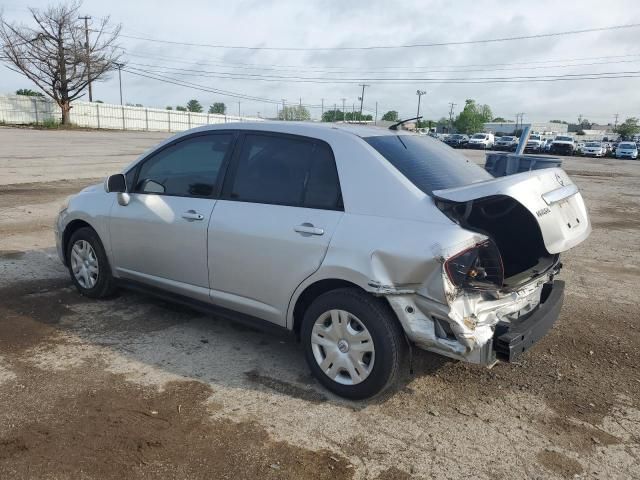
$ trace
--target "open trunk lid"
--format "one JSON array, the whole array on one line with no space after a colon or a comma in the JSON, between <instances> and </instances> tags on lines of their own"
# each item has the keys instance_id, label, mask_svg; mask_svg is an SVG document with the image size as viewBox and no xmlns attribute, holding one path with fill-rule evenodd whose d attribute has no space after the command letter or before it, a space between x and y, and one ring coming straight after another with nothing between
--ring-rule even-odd
<instances>
[{"instance_id":1,"label":"open trunk lid","mask_svg":"<svg viewBox=\"0 0 640 480\"><path fill-rule=\"evenodd\" d=\"M454 188L433 191L433 196L437 199L459 203L464 203L484 198L498 196L507 196L513 198L529 211L538 223L545 247L549 253L554 254L563 252L579 244L589 236L591 229L589 217L582 197L577 187L560 167L551 169L536 170Z\"/></svg>"}]
</instances>

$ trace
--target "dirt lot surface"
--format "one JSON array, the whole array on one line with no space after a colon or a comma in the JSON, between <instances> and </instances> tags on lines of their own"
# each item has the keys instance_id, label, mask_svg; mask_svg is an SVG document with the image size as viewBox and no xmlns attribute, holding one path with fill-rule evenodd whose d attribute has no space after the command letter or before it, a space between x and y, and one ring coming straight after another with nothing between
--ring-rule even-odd
<instances>
[{"instance_id":1,"label":"dirt lot surface","mask_svg":"<svg viewBox=\"0 0 640 480\"><path fill-rule=\"evenodd\" d=\"M567 298L554 330L516 363L498 365L489 370L417 352L414 367L403 388L373 402L346 402L328 393L310 378L299 344L128 291L108 301L92 301L78 295L55 254L52 222L64 197L122 167L166 135L141 133L38 131L0 128L0 313L0 478L329 478L333 479L482 478L640 478L640 306L640 162L568 158L563 165L580 187L588 203L594 230L588 241L565 255L561 278L567 282ZM482 152L464 152L479 162Z\"/></svg>"}]
</instances>

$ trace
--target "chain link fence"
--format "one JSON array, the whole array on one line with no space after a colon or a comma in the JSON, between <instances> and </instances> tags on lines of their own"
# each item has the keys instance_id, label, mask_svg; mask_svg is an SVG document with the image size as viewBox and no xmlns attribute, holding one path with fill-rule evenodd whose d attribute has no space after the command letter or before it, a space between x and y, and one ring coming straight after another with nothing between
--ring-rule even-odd
<instances>
[{"instance_id":1,"label":"chain link fence","mask_svg":"<svg viewBox=\"0 0 640 480\"><path fill-rule=\"evenodd\" d=\"M72 103L70 118L72 124L79 127L122 130L176 132L203 125L251 121L264 121L260 118L178 111L100 103L76 101ZM13 125L54 125L60 122L61 114L60 108L51 100L45 98L17 95L13 96L0 96L0 124Z\"/></svg>"}]
</instances>

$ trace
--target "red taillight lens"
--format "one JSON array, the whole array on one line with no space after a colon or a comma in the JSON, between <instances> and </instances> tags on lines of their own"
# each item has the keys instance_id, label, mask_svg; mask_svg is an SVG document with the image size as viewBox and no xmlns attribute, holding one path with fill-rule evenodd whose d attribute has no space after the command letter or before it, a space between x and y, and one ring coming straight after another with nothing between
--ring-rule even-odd
<instances>
[{"instance_id":1,"label":"red taillight lens","mask_svg":"<svg viewBox=\"0 0 640 480\"><path fill-rule=\"evenodd\" d=\"M447 274L454 285L464 288L481 289L494 289L497 287L502 287L504 280L504 270L500 253L494 242L490 240L486 241L476 245L449 258L444 264Z\"/></svg>"}]
</instances>

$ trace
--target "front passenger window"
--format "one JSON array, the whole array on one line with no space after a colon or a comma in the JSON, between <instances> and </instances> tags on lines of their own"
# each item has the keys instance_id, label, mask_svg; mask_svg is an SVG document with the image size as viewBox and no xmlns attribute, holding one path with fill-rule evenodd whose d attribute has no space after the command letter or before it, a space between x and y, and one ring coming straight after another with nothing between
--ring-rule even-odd
<instances>
[{"instance_id":1,"label":"front passenger window","mask_svg":"<svg viewBox=\"0 0 640 480\"><path fill-rule=\"evenodd\" d=\"M163 150L151 157L142 164L134 191L138 193L161 194L179 196L208 197L214 193L222 163L233 140L233 135L229 133L197 136L189 138Z\"/></svg>"}]
</instances>

